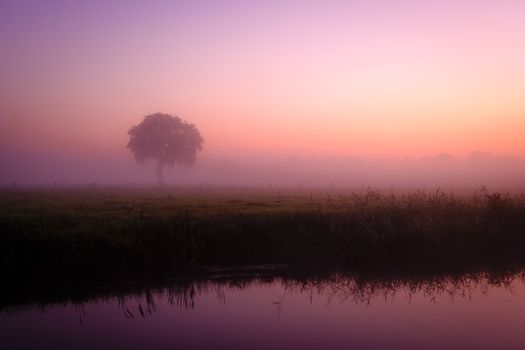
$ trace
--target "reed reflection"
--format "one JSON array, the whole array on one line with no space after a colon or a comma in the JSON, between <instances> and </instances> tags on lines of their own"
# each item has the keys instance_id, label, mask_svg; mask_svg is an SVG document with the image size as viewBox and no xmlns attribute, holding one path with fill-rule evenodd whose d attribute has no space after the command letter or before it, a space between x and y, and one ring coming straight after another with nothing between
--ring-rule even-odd
<instances>
[{"instance_id":1,"label":"reed reflection","mask_svg":"<svg viewBox=\"0 0 525 350\"><path fill-rule=\"evenodd\" d=\"M238 291L263 289L271 287L283 292L271 301L254 299L254 302L272 302L280 314L285 306L287 298L302 298L305 304L312 304L314 300L322 300L327 307L335 303L339 305L346 303L368 305L378 302L391 302L400 300L409 304L415 296L434 304L446 302L453 303L458 300L469 302L475 297L487 296L494 289L504 289L512 293L516 286L525 284L525 272L485 272L453 276L449 275L433 277L369 277L339 273L334 273L321 276L300 277L280 276L256 276L250 277L222 276L218 278L193 280L181 280L162 286L128 289L117 286L104 292L73 298L64 297L59 301L44 301L30 302L5 304L0 307L0 314L13 315L34 310L45 312L51 309L62 308L73 310L79 313L80 321L85 315L85 305L102 304L115 308L118 315L127 319L146 318L160 311L165 305L180 311L191 311L198 307L200 297L204 294L215 294L217 303L222 304L236 301L230 299L230 295Z\"/></svg>"}]
</instances>

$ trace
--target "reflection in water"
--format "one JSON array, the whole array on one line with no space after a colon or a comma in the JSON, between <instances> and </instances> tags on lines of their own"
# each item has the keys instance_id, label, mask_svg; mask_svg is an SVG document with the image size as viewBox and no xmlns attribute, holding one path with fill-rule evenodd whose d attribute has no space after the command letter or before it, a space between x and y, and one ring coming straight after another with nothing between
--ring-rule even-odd
<instances>
[{"instance_id":1,"label":"reflection in water","mask_svg":"<svg viewBox=\"0 0 525 350\"><path fill-rule=\"evenodd\" d=\"M128 348L238 348L397 348L491 348L518 349L525 339L519 326L525 323L525 280L523 273L505 274L482 274L426 279L395 279L365 278L340 274L309 278L267 277L220 278L196 280L181 280L168 286L147 288L133 291L111 291L80 299L59 302L4 306L0 313L0 329L5 330L4 343L10 349L39 347L60 348L110 348L116 344ZM29 338L19 336L23 334L32 334Z\"/></svg>"}]
</instances>

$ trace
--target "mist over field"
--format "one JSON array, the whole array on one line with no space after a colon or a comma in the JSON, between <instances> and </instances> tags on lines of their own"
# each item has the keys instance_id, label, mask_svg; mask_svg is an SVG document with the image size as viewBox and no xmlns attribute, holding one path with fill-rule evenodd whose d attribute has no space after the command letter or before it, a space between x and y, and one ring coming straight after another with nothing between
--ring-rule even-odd
<instances>
[{"instance_id":1,"label":"mist over field","mask_svg":"<svg viewBox=\"0 0 525 350\"><path fill-rule=\"evenodd\" d=\"M525 177L525 161L517 157L500 157L477 151L459 158L445 153L431 157L384 160L352 157L343 158L333 157L311 157L294 155L287 157L225 157L219 158L201 157L192 168L173 167L165 171L165 182L170 185L191 186L209 185L213 186L298 187L320 187L330 189L341 187L361 187L374 186L382 188L411 188L420 189L440 187L444 189L488 187L492 190L516 190L522 188ZM0 182L2 186L11 187L15 181L18 186L82 186L90 184L117 186L149 186L157 184L153 164L145 165L137 164L130 155L114 158L98 155L78 157L74 154L40 154L36 153L18 154L8 154L4 151L0 156L2 167L0 174Z\"/></svg>"},{"instance_id":2,"label":"mist over field","mask_svg":"<svg viewBox=\"0 0 525 350\"><path fill-rule=\"evenodd\" d=\"M521 186L525 177L525 106L522 93L525 89L523 4L516 2L443 1L424 3L410 0L395 2L377 0L364 3L335 1L271 1L262 3L238 1L169 1L147 2L95 1L74 5L66 1L56 0L48 2L3 1L0 7L0 41L2 48L0 95L0 186L66 185L93 183L111 185L151 185L156 182L155 165L137 165L128 149L128 130L150 113L163 112L195 124L205 141L193 167L164 169L164 180L171 185L191 185L327 187L347 186L476 187L508 188Z\"/></svg>"},{"instance_id":3,"label":"mist over field","mask_svg":"<svg viewBox=\"0 0 525 350\"><path fill-rule=\"evenodd\" d=\"M524 349L525 334L525 0L0 0L0 335L0 349L291 349Z\"/></svg>"}]
</instances>

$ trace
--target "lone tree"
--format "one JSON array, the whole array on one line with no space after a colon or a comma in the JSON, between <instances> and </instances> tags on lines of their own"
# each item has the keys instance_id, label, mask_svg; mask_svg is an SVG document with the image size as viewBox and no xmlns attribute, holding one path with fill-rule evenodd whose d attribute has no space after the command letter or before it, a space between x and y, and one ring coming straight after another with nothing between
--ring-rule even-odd
<instances>
[{"instance_id":1,"label":"lone tree","mask_svg":"<svg viewBox=\"0 0 525 350\"><path fill-rule=\"evenodd\" d=\"M156 169L159 184L163 184L163 171L165 166L171 167L175 164L184 167L189 167L193 165L196 159L197 152L201 150L204 140L195 126L183 120L178 117L160 113L146 115L141 123L130 128L128 132L130 139L127 146L133 154L135 159L140 163L156 162Z\"/></svg>"}]
</instances>

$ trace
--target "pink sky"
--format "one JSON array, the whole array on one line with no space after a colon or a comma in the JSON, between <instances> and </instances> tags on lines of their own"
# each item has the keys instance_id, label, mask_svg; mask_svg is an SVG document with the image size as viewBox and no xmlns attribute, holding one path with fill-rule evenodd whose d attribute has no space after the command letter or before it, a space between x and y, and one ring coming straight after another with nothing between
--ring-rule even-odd
<instances>
[{"instance_id":1,"label":"pink sky","mask_svg":"<svg viewBox=\"0 0 525 350\"><path fill-rule=\"evenodd\" d=\"M461 156L478 149L500 155L525 155L525 2L515 1L265 1L112 1L3 1L0 7L0 147L12 154L33 152L128 159L126 130L145 115L158 111L177 115L196 124L206 140L202 158L211 159L257 156L286 157L290 155L389 158L420 157L445 152Z\"/></svg>"}]
</instances>

